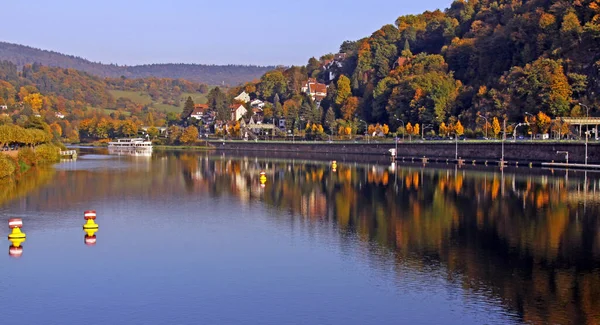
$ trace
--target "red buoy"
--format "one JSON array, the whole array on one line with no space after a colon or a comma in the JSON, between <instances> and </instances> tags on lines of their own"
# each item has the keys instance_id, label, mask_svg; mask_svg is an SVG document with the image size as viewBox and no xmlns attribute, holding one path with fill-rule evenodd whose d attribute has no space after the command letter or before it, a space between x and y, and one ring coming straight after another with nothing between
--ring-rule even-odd
<instances>
[{"instance_id":1,"label":"red buoy","mask_svg":"<svg viewBox=\"0 0 600 325\"><path fill-rule=\"evenodd\" d=\"M8 220L9 227L10 229L21 228L22 228L23 224L22 219L18 218L12 218Z\"/></svg>"},{"instance_id":2,"label":"red buoy","mask_svg":"<svg viewBox=\"0 0 600 325\"><path fill-rule=\"evenodd\" d=\"M96 211L94 210L86 210L88 211L84 211L84 219L87 220L95 220L96 218Z\"/></svg>"}]
</instances>

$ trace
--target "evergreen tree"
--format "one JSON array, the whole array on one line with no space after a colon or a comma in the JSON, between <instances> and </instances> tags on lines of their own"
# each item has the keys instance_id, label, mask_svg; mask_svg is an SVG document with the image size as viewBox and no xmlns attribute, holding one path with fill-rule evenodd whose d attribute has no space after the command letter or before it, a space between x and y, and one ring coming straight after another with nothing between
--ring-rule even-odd
<instances>
[{"instance_id":1,"label":"evergreen tree","mask_svg":"<svg viewBox=\"0 0 600 325\"><path fill-rule=\"evenodd\" d=\"M282 118L283 116L283 107L280 101L279 95L277 94L275 94L274 99L274 114L276 118Z\"/></svg>"},{"instance_id":2,"label":"evergreen tree","mask_svg":"<svg viewBox=\"0 0 600 325\"><path fill-rule=\"evenodd\" d=\"M190 95L188 97L185 103L183 111L181 115L181 119L183 120L187 120L193 112L195 104Z\"/></svg>"},{"instance_id":3,"label":"evergreen tree","mask_svg":"<svg viewBox=\"0 0 600 325\"><path fill-rule=\"evenodd\" d=\"M327 111L325 118L325 125L328 129L330 133L331 134L332 134L336 127L336 119L335 114L332 108L330 107Z\"/></svg>"}]
</instances>

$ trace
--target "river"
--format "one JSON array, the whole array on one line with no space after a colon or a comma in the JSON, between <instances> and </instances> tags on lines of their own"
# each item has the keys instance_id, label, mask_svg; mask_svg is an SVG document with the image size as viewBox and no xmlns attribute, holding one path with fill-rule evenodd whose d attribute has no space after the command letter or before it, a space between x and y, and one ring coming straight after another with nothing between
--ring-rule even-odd
<instances>
[{"instance_id":1,"label":"river","mask_svg":"<svg viewBox=\"0 0 600 325\"><path fill-rule=\"evenodd\" d=\"M33 170L17 183L5 183L0 189L0 221L6 254L0 255L0 297L3 301L4 321L22 324L509 324L600 324L600 178L598 173L520 168L500 170L492 167L441 165L424 167L419 164L394 166L387 160L369 162L341 157L334 166L328 157L308 161L298 157L240 157L218 153L156 152L150 157L112 156L102 149L81 149L79 159L44 170ZM22 217L27 240L20 246L21 257L9 256L8 218ZM97 210L99 230L93 237L82 232L84 210Z\"/></svg>"}]
</instances>

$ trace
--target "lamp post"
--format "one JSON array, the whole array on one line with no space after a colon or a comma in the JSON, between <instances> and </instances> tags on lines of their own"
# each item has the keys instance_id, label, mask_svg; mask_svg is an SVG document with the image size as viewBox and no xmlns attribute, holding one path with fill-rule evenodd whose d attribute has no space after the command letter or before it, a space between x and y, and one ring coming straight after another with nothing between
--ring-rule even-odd
<instances>
[{"instance_id":1,"label":"lamp post","mask_svg":"<svg viewBox=\"0 0 600 325\"><path fill-rule=\"evenodd\" d=\"M525 115L528 115L534 118L536 117L532 114L527 112L525 112ZM531 128L531 141L533 141L533 131ZM531 123L527 123L527 124L531 126Z\"/></svg>"},{"instance_id":2,"label":"lamp post","mask_svg":"<svg viewBox=\"0 0 600 325\"><path fill-rule=\"evenodd\" d=\"M458 162L458 134L455 133L455 158Z\"/></svg>"},{"instance_id":3,"label":"lamp post","mask_svg":"<svg viewBox=\"0 0 600 325\"><path fill-rule=\"evenodd\" d=\"M586 130L585 134L586 138L585 139L585 165L587 165L588 157L588 143L589 131L589 127L587 123L586 125ZM590 118L589 117L589 108L588 106L581 103L580 104L580 105L585 107L586 109L586 119Z\"/></svg>"},{"instance_id":4,"label":"lamp post","mask_svg":"<svg viewBox=\"0 0 600 325\"><path fill-rule=\"evenodd\" d=\"M515 127L513 131L513 142L517 141L516 140L517 129L519 126L528 125L530 124L528 123L518 123Z\"/></svg>"},{"instance_id":5,"label":"lamp post","mask_svg":"<svg viewBox=\"0 0 600 325\"><path fill-rule=\"evenodd\" d=\"M487 117L484 116L480 114L478 114L478 116L484 119L485 119L486 122L485 127L485 137L487 141L488 135L488 125L489 123Z\"/></svg>"},{"instance_id":6,"label":"lamp post","mask_svg":"<svg viewBox=\"0 0 600 325\"><path fill-rule=\"evenodd\" d=\"M398 118L396 118L397 121L401 123L404 130L403 134L402 132L402 138L404 142L405 133L406 129L405 131L405 126L403 120L402 120Z\"/></svg>"},{"instance_id":7,"label":"lamp post","mask_svg":"<svg viewBox=\"0 0 600 325\"><path fill-rule=\"evenodd\" d=\"M431 128L432 130L433 126L432 124L426 124L428 125L423 125L422 130L422 140L424 140L424 133L426 128Z\"/></svg>"}]
</instances>

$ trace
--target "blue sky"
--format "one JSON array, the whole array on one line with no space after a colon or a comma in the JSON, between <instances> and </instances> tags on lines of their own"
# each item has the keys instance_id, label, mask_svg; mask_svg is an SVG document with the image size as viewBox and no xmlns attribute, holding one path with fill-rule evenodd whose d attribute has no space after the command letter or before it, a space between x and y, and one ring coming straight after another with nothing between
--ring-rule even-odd
<instances>
[{"instance_id":1,"label":"blue sky","mask_svg":"<svg viewBox=\"0 0 600 325\"><path fill-rule=\"evenodd\" d=\"M121 64L168 63L241 64L273 65L278 64L305 64L309 57L337 51L343 40L355 40L367 36L385 24L392 23L401 15L448 7L452 0L395 1L391 0L364 0L292 1L258 0L252 1L158 0L38 0L22 1L12 0L2 4L0 40L17 43L83 57L93 61Z\"/></svg>"}]
</instances>

